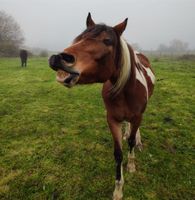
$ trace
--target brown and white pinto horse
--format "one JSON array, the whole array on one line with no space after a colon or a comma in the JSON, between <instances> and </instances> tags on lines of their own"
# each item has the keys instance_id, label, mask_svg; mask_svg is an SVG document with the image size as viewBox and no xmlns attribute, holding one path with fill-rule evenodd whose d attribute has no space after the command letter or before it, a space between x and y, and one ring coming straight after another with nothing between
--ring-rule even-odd
<instances>
[{"instance_id":1,"label":"brown and white pinto horse","mask_svg":"<svg viewBox=\"0 0 195 200\"><path fill-rule=\"evenodd\" d=\"M128 18L121 23L113 27L110 27L103 24L95 24L89 12L87 19L87 29L76 38L71 46L67 47L61 54L50 56L49 63L51 68L57 71L57 81L70 88L76 84L103 83L103 87L102 94L107 112L107 121L113 137L114 143L114 155L116 163L116 176L115 189L113 195L113 199L116 200L122 199L123 194L122 189L124 182L122 164L123 157L122 152L122 122L126 120L127 126L125 136L128 142L129 146L127 170L130 172L135 172L135 163L134 146L142 147L139 128L149 97L152 95L155 78L148 59L143 54L135 52L132 48L121 36L126 27Z\"/></svg>"}]
</instances>

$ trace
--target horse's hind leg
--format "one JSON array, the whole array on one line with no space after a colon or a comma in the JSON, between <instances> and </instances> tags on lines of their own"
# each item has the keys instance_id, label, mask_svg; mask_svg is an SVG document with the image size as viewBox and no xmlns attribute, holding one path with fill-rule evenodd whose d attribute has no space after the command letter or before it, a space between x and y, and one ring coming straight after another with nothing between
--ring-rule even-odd
<instances>
[{"instance_id":1,"label":"horse's hind leg","mask_svg":"<svg viewBox=\"0 0 195 200\"><path fill-rule=\"evenodd\" d=\"M131 132L129 137L128 140L129 150L128 154L128 158L127 171L131 172L132 173L136 171L135 164L135 154L134 149L135 145L139 147L137 148L141 149L142 144L141 142L141 138L139 128L140 122L141 124L141 118L142 118L140 115L139 117L135 117L133 121L132 122Z\"/></svg>"},{"instance_id":2,"label":"horse's hind leg","mask_svg":"<svg viewBox=\"0 0 195 200\"><path fill-rule=\"evenodd\" d=\"M123 140L128 140L128 139L130 135L131 128L131 124L129 122L125 122L125 131L123 136Z\"/></svg>"},{"instance_id":3,"label":"horse's hind leg","mask_svg":"<svg viewBox=\"0 0 195 200\"><path fill-rule=\"evenodd\" d=\"M125 124L125 131L123 136L123 140L127 140L128 141L129 136L130 138L131 130L131 123L127 122ZM136 133L136 146L141 152L142 148L141 136L140 132L139 127Z\"/></svg>"}]
</instances>

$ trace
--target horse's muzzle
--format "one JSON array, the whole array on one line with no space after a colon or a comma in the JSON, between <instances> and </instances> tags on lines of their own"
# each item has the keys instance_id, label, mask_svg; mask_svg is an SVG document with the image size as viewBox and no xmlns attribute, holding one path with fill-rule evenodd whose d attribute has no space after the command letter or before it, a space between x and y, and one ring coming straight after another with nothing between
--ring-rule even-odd
<instances>
[{"instance_id":1,"label":"horse's muzzle","mask_svg":"<svg viewBox=\"0 0 195 200\"><path fill-rule=\"evenodd\" d=\"M52 55L49 59L49 65L53 70L57 71L57 73L56 80L60 83L67 87L71 87L75 85L79 79L80 72L79 74L73 67L67 66L66 67L66 62L64 62L64 60L60 54L58 55Z\"/></svg>"},{"instance_id":2,"label":"horse's muzzle","mask_svg":"<svg viewBox=\"0 0 195 200\"><path fill-rule=\"evenodd\" d=\"M73 67L69 66L66 65L66 63L63 58L62 55L58 54L60 55L52 55L49 59L49 65L52 69L56 71L58 70L62 70L68 73L78 75L79 77L79 72L76 71L76 69L75 71Z\"/></svg>"}]
</instances>

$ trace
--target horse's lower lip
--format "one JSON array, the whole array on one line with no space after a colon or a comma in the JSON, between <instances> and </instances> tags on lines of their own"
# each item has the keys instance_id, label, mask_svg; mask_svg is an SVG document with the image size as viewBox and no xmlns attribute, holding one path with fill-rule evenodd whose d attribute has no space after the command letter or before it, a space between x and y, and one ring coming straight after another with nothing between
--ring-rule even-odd
<instances>
[{"instance_id":1,"label":"horse's lower lip","mask_svg":"<svg viewBox=\"0 0 195 200\"><path fill-rule=\"evenodd\" d=\"M56 79L59 83L61 83L66 86L76 84L77 80L78 81L80 74L77 72L76 71L72 73L69 73L63 70L59 70L61 69L57 70Z\"/></svg>"},{"instance_id":2,"label":"horse's lower lip","mask_svg":"<svg viewBox=\"0 0 195 200\"><path fill-rule=\"evenodd\" d=\"M57 76L56 79L57 81L61 83L65 86L67 87L71 87L75 85L79 78L79 75L77 74L69 74L65 77L61 77Z\"/></svg>"},{"instance_id":3,"label":"horse's lower lip","mask_svg":"<svg viewBox=\"0 0 195 200\"><path fill-rule=\"evenodd\" d=\"M78 75L76 74L70 74L69 76L65 78L64 83L65 85L66 83L66 85L71 83L73 80L77 79Z\"/></svg>"}]
</instances>

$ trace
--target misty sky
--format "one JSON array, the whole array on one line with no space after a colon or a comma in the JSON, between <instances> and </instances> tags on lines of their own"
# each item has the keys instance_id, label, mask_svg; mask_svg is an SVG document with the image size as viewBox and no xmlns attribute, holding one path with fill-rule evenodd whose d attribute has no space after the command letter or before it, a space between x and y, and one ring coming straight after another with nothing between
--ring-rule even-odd
<instances>
[{"instance_id":1,"label":"misty sky","mask_svg":"<svg viewBox=\"0 0 195 200\"><path fill-rule=\"evenodd\" d=\"M56 51L62 51L79 33L85 29L86 19L88 12L91 12L93 18L96 23L104 22L109 25L113 26L122 21L127 17L129 18L128 25L124 35L125 39L130 43L138 43L141 48L149 50L157 48L160 43L167 44L167 46L172 39L179 39L190 44L188 48L195 49L195 0L0 0L0 9L13 16L22 28L25 38L25 45L32 47L38 47Z\"/></svg>"}]
</instances>

